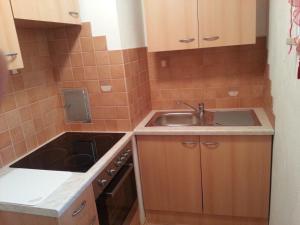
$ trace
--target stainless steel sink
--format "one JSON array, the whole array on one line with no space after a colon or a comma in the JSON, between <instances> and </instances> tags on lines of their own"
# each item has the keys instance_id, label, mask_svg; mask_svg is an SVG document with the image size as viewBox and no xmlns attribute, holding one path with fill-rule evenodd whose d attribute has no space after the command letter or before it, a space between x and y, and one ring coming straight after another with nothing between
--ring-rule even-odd
<instances>
[{"instance_id":1,"label":"stainless steel sink","mask_svg":"<svg viewBox=\"0 0 300 225\"><path fill-rule=\"evenodd\" d=\"M261 126L261 125L254 111L252 110L238 110L236 111L205 111L204 117L200 119L199 115L195 112L162 112L156 113L147 125L148 127L161 126L175 127L186 126Z\"/></svg>"},{"instance_id":2,"label":"stainless steel sink","mask_svg":"<svg viewBox=\"0 0 300 225\"><path fill-rule=\"evenodd\" d=\"M157 114L151 121L151 126L197 126L201 122L199 117L194 113L190 112L169 112L171 113L167 113Z\"/></svg>"}]
</instances>

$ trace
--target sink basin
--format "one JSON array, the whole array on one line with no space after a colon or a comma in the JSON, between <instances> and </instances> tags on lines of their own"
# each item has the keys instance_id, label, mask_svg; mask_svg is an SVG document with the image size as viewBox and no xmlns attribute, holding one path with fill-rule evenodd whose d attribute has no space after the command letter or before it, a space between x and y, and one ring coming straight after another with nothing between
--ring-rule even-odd
<instances>
[{"instance_id":1,"label":"sink basin","mask_svg":"<svg viewBox=\"0 0 300 225\"><path fill-rule=\"evenodd\" d=\"M200 119L195 113L189 112L172 112L168 113L164 113L156 115L151 121L151 126L196 126L201 123Z\"/></svg>"},{"instance_id":2,"label":"sink basin","mask_svg":"<svg viewBox=\"0 0 300 225\"><path fill-rule=\"evenodd\" d=\"M147 125L148 127L163 126L173 127L188 126L261 126L261 125L254 111L252 110L239 110L235 111L205 111L204 118L200 119L196 112L160 112L155 114Z\"/></svg>"}]
</instances>

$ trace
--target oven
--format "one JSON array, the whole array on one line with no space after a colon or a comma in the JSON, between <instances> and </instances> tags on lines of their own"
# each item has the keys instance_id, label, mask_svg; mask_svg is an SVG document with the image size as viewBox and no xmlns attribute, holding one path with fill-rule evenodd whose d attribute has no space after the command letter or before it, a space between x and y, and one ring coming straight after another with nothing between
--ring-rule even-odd
<instances>
[{"instance_id":1,"label":"oven","mask_svg":"<svg viewBox=\"0 0 300 225\"><path fill-rule=\"evenodd\" d=\"M124 225L128 218L132 209L134 208L137 198L136 183L135 178L133 161L130 147L126 147L124 152L115 158L112 162L99 176L94 182L93 184L95 195L96 204L98 213L100 225Z\"/></svg>"}]
</instances>

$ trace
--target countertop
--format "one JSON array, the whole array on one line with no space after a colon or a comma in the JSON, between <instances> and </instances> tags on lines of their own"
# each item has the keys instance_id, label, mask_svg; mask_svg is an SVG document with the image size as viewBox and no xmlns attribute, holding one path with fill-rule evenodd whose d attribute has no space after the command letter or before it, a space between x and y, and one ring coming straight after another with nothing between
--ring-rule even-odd
<instances>
[{"instance_id":1,"label":"countertop","mask_svg":"<svg viewBox=\"0 0 300 225\"><path fill-rule=\"evenodd\" d=\"M72 173L70 177L53 192L40 203L34 206L18 204L0 203L0 210L38 215L52 217L60 217L72 203L93 181L122 149L128 142L132 140L133 135L274 135L274 130L265 112L262 108L253 108L262 126L242 127L232 127L226 126L210 127L206 126L190 127L146 127L147 123L151 120L152 116L157 112L166 112L163 110L155 110L150 112L136 128L133 132L118 132L121 133L126 133L126 135L109 151L86 173ZM11 173L17 169L7 167L0 169L0 177L7 174ZM63 133L48 141L48 142L63 134ZM239 109L225 109L228 110L241 110ZM20 193L24 187L20 187ZM45 170L45 174L50 172Z\"/></svg>"},{"instance_id":2,"label":"countertop","mask_svg":"<svg viewBox=\"0 0 300 225\"><path fill-rule=\"evenodd\" d=\"M15 212L38 215L50 217L60 217L65 211L73 202L77 198L81 195L81 194L93 181L103 170L111 161L126 145L132 138L133 132L119 132L122 133L126 133L124 137L119 141L87 172L85 173L72 173L70 177L52 193L44 200L40 203L34 206L18 204L0 203L0 210L6 211ZM14 171L23 169L8 168L9 165L0 170L0 180L2 175L8 175ZM63 134L63 133L46 142L46 144L52 140ZM25 191L22 186L19 190L20 192ZM54 177L58 172L53 171L53 175ZM49 171L44 171L45 175L49 174ZM31 190L26 190L27 193ZM106 133L105 131L100 133ZM36 149L32 151L31 152L35 151ZM39 172L43 172L42 170ZM18 161L19 159L15 160Z\"/></svg>"},{"instance_id":3,"label":"countertop","mask_svg":"<svg viewBox=\"0 0 300 225\"><path fill-rule=\"evenodd\" d=\"M251 109L255 112L257 117L261 124L261 126L196 126L174 127L148 127L146 126L149 122L155 113L160 112L168 112L172 111L173 112L177 110L155 110L154 110L149 113L142 122L138 125L134 131L134 135L274 135L274 130L263 108L247 108L251 110ZM219 109L219 111L242 110L246 110L240 108L236 109L232 108L233 109ZM213 111L218 111L218 109L213 109ZM184 110L178 110L178 111L182 112Z\"/></svg>"}]
</instances>

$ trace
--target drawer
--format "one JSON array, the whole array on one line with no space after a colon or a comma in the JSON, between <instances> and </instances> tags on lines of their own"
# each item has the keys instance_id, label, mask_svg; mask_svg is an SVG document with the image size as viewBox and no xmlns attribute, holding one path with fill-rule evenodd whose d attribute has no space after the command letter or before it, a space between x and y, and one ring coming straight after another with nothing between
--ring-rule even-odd
<instances>
[{"instance_id":1,"label":"drawer","mask_svg":"<svg viewBox=\"0 0 300 225\"><path fill-rule=\"evenodd\" d=\"M60 224L63 225L99 225L97 212L96 207L93 190L92 186L89 186L81 195L78 199L76 199L72 205L67 210L61 218L60 220Z\"/></svg>"}]
</instances>

